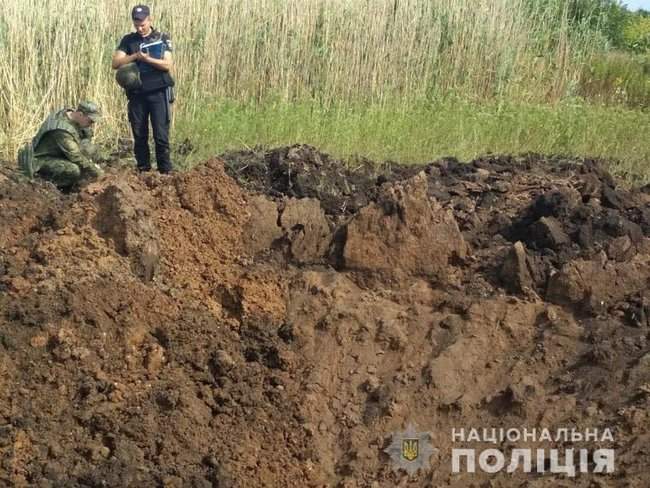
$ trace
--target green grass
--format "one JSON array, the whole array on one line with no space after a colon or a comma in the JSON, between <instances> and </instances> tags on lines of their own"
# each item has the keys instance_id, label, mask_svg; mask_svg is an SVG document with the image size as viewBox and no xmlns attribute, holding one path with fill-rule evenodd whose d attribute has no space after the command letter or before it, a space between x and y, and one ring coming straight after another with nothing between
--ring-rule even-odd
<instances>
[{"instance_id":1,"label":"green grass","mask_svg":"<svg viewBox=\"0 0 650 488\"><path fill-rule=\"evenodd\" d=\"M600 53L596 55L585 65L579 86L578 94L594 103L601 103L609 105L624 105L637 108L650 108L650 52L645 54L634 54L618 51Z\"/></svg>"},{"instance_id":2,"label":"green grass","mask_svg":"<svg viewBox=\"0 0 650 488\"><path fill-rule=\"evenodd\" d=\"M377 161L391 160L407 163L422 163L444 156L454 156L466 161L487 152L516 154L526 152L598 157L617 160L610 165L613 172L637 183L650 181L650 138L647 133L650 122L650 113L646 111L591 105L578 102L555 105L542 105L499 103L479 104L460 101L449 100L406 107L402 101L381 106L347 105L324 109L316 103L307 102L299 103L274 102L258 105L218 101L204 104L204 109L194 114L180 112L176 118L174 138L178 143L188 138L194 149L188 156L177 156L177 164L186 167L227 150L258 146L270 147L295 143L308 143L339 158L364 156Z\"/></svg>"}]
</instances>

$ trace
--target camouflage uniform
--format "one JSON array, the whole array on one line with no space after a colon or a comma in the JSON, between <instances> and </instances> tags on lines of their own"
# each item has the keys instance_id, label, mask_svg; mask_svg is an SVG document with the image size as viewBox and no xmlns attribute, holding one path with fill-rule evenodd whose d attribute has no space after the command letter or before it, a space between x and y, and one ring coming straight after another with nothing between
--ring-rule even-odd
<instances>
[{"instance_id":1,"label":"camouflage uniform","mask_svg":"<svg viewBox=\"0 0 650 488\"><path fill-rule=\"evenodd\" d=\"M92 145L90 141L92 134L92 128L81 128L66 116L70 109L63 109L51 114L42 125L30 144L26 145L19 153L19 165L22 172L29 177L37 176L53 182L56 186L62 189L67 189L86 178L96 178L103 174L102 169L91 160Z\"/></svg>"}]
</instances>

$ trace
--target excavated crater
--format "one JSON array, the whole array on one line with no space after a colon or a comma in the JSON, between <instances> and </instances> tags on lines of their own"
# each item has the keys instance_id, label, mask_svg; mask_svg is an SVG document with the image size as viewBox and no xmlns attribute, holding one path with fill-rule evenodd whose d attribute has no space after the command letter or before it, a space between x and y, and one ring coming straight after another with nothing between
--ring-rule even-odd
<instances>
[{"instance_id":1,"label":"excavated crater","mask_svg":"<svg viewBox=\"0 0 650 488\"><path fill-rule=\"evenodd\" d=\"M650 196L646 190L624 188L596 161L534 155L485 157L465 164L450 158L419 166L336 160L310 146L299 145L271 150L227 153L180 175L140 175L117 169L77 193L62 195L47 183L20 181L6 168L0 179L0 486L324 487L445 486L649 486L650 403ZM452 473L453 428L611 429L614 443L583 447L616 449L616 471L609 474L582 473L572 478L560 473ZM385 450L411 424L429 434L435 451L428 469L409 476L395 467ZM554 438L545 448L567 449L567 443ZM525 446L507 443L495 446L506 453Z\"/></svg>"}]
</instances>

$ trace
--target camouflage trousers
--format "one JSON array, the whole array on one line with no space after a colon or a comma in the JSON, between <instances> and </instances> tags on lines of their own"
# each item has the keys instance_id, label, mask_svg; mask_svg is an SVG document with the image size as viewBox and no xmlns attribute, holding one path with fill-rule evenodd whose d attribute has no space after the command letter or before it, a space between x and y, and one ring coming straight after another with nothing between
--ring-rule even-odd
<instances>
[{"instance_id":1,"label":"camouflage trousers","mask_svg":"<svg viewBox=\"0 0 650 488\"><path fill-rule=\"evenodd\" d=\"M76 164L66 159L47 157L34 158L34 162L37 169L36 174L40 177L53 183L60 189L66 189L71 187L78 183L82 177L81 168Z\"/></svg>"}]
</instances>

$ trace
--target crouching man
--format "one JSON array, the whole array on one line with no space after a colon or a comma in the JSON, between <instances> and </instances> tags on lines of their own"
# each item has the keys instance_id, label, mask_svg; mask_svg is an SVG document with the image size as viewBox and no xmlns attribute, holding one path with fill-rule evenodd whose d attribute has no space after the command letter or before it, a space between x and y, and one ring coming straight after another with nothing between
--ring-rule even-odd
<instances>
[{"instance_id":1,"label":"crouching man","mask_svg":"<svg viewBox=\"0 0 650 488\"><path fill-rule=\"evenodd\" d=\"M68 191L83 180L97 178L103 175L103 171L92 159L91 155L93 146L90 142L93 133L92 126L102 117L96 103L85 101L79 104L76 110L65 108L50 114L40 127L32 142L25 145L18 153L18 165L22 173L30 178L39 177L52 182L61 190Z\"/></svg>"}]
</instances>

